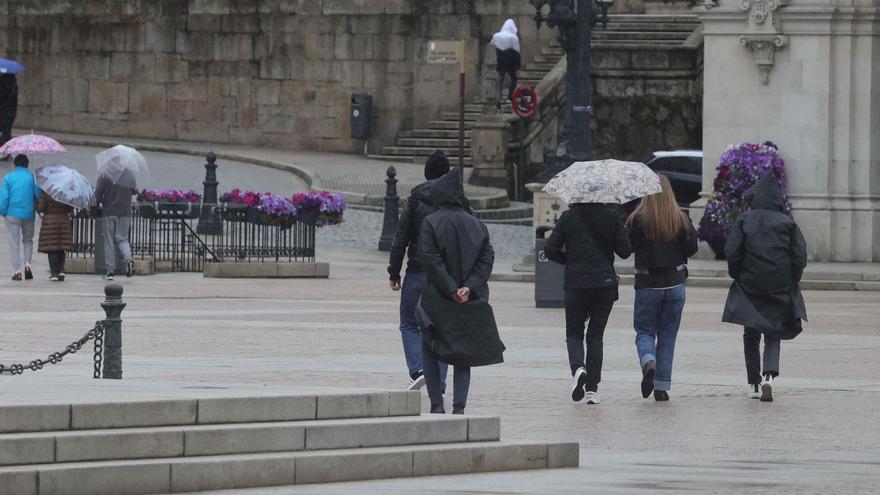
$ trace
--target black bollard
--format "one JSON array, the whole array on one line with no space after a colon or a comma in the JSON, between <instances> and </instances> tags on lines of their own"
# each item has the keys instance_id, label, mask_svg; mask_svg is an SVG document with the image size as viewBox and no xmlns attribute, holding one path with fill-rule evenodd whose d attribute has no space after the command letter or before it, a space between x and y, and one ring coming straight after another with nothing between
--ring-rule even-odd
<instances>
[{"instance_id":1,"label":"black bollard","mask_svg":"<svg viewBox=\"0 0 880 495\"><path fill-rule=\"evenodd\" d=\"M378 245L379 251L390 251L398 221L399 198L397 194L397 187L396 171L393 166L389 166L386 173L387 177L385 181L387 185L384 208L384 218L382 230Z\"/></svg>"},{"instance_id":2,"label":"black bollard","mask_svg":"<svg viewBox=\"0 0 880 495\"><path fill-rule=\"evenodd\" d=\"M203 235L218 235L222 234L222 224L217 213L218 193L218 183L216 173L216 156L213 152L209 152L206 158L208 162L204 165L206 170L205 179L203 182L204 190L200 215L197 227L197 233Z\"/></svg>"},{"instance_id":3,"label":"black bollard","mask_svg":"<svg viewBox=\"0 0 880 495\"><path fill-rule=\"evenodd\" d=\"M106 379L122 379L122 323L121 314L126 305L122 300L123 288L120 284L113 283L105 285L105 300L101 305L107 315L103 323L104 331L104 352L102 376Z\"/></svg>"}]
</instances>

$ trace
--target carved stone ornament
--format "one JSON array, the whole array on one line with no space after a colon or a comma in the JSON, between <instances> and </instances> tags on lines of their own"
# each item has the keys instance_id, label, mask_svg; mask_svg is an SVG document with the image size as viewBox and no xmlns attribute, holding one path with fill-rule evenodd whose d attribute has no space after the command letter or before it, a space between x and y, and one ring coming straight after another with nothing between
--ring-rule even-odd
<instances>
[{"instance_id":1,"label":"carved stone ornament","mask_svg":"<svg viewBox=\"0 0 880 495\"><path fill-rule=\"evenodd\" d=\"M775 52L787 44L787 37L782 34L780 22L777 11L783 4L783 0L741 0L740 6L742 10L749 12L748 28L740 37L740 44L752 52L754 60L759 69L761 81L765 85L769 83L769 74L775 63Z\"/></svg>"}]
</instances>

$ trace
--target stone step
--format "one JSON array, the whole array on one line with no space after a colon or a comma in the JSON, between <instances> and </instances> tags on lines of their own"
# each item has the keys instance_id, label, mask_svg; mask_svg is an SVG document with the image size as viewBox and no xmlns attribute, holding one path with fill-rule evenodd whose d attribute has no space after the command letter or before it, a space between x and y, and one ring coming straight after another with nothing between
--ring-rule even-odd
<instances>
[{"instance_id":1,"label":"stone step","mask_svg":"<svg viewBox=\"0 0 880 495\"><path fill-rule=\"evenodd\" d=\"M78 462L164 458L323 450L479 441L500 441L500 418L430 415L395 418L371 418L254 423L240 423L220 425L196 425L171 427L132 428L5 434L0 435L0 466Z\"/></svg>"},{"instance_id":2,"label":"stone step","mask_svg":"<svg viewBox=\"0 0 880 495\"><path fill-rule=\"evenodd\" d=\"M431 155L438 149L443 151L451 159L458 156L458 147L405 147L394 146L390 147L383 147L382 152L384 155L411 156L422 156L426 157ZM465 156L469 156L469 148L465 146Z\"/></svg>"},{"instance_id":3,"label":"stone step","mask_svg":"<svg viewBox=\"0 0 880 495\"><path fill-rule=\"evenodd\" d=\"M631 31L635 32L648 31L659 32L657 31L676 32L691 32L700 26L700 22L696 20L693 22L609 22L604 30L600 29L593 32L597 34L601 32L622 31Z\"/></svg>"},{"instance_id":4,"label":"stone step","mask_svg":"<svg viewBox=\"0 0 880 495\"><path fill-rule=\"evenodd\" d=\"M429 129L420 129L404 131L400 131L397 136L400 138L417 138L440 139L458 139L458 129L457 128L453 130ZM471 137L471 131L465 131L464 135L467 140Z\"/></svg>"},{"instance_id":5,"label":"stone step","mask_svg":"<svg viewBox=\"0 0 880 495\"><path fill-rule=\"evenodd\" d=\"M472 473L515 470L577 467L579 463L579 449L576 443L488 442L351 449L331 451L270 453L206 456L182 458L30 465L0 468L0 486L5 488L4 493L19 495L138 495L300 484Z\"/></svg>"},{"instance_id":6,"label":"stone step","mask_svg":"<svg viewBox=\"0 0 880 495\"><path fill-rule=\"evenodd\" d=\"M615 40L611 41L601 40L596 40L592 46L595 49L604 49L608 50L625 48L630 49L662 50L678 48L682 47L683 41L677 40L651 40L647 41L639 40Z\"/></svg>"},{"instance_id":7,"label":"stone step","mask_svg":"<svg viewBox=\"0 0 880 495\"><path fill-rule=\"evenodd\" d=\"M397 163L405 163L417 165L424 165L425 161L430 155L428 154L423 155L409 154L394 155L376 154L368 154L367 158L383 161ZM464 161L465 168L473 165L470 156L466 155ZM458 162L457 158L451 165L457 166Z\"/></svg>"},{"instance_id":8,"label":"stone step","mask_svg":"<svg viewBox=\"0 0 880 495\"><path fill-rule=\"evenodd\" d=\"M440 148L447 147L458 147L458 140L457 137L453 139L439 138L398 138L396 144L399 147L436 147ZM464 138L464 147L470 149L471 140L468 138Z\"/></svg>"},{"instance_id":9,"label":"stone step","mask_svg":"<svg viewBox=\"0 0 880 495\"><path fill-rule=\"evenodd\" d=\"M482 114L481 112L464 112L464 118L465 122L474 122L478 120ZM459 120L459 112L444 112L442 115L442 119L446 121L453 121L457 123Z\"/></svg>"},{"instance_id":10,"label":"stone step","mask_svg":"<svg viewBox=\"0 0 880 495\"><path fill-rule=\"evenodd\" d=\"M647 23L672 24L678 23L693 24L699 24L699 17L695 15L667 14L652 14L648 15L642 14L614 14L609 16L609 26L613 23L634 23L643 24Z\"/></svg>"},{"instance_id":11,"label":"stone step","mask_svg":"<svg viewBox=\"0 0 880 495\"><path fill-rule=\"evenodd\" d=\"M545 74L554 68L557 62L538 63L540 62L533 62L525 65L522 70L533 71L539 71Z\"/></svg>"},{"instance_id":12,"label":"stone step","mask_svg":"<svg viewBox=\"0 0 880 495\"><path fill-rule=\"evenodd\" d=\"M563 57L559 56L551 56L539 54L533 58L533 62L538 64L542 64L555 65Z\"/></svg>"},{"instance_id":13,"label":"stone step","mask_svg":"<svg viewBox=\"0 0 880 495\"><path fill-rule=\"evenodd\" d=\"M428 124L428 128L431 129L446 130L453 129L458 130L458 122L457 117L454 122L445 120L430 121ZM464 124L464 129L469 130L473 128L474 121L470 121L470 122L466 120Z\"/></svg>"},{"instance_id":14,"label":"stone step","mask_svg":"<svg viewBox=\"0 0 880 495\"><path fill-rule=\"evenodd\" d=\"M656 40L667 41L671 40L678 41L685 41L689 36L691 31L685 32L667 32L645 31L624 31L609 31L598 33L593 36L593 42L601 40L628 40L651 41Z\"/></svg>"},{"instance_id":15,"label":"stone step","mask_svg":"<svg viewBox=\"0 0 880 495\"><path fill-rule=\"evenodd\" d=\"M465 104L465 112L468 113L478 113L482 112L483 105L476 103L467 103L469 104Z\"/></svg>"},{"instance_id":16,"label":"stone step","mask_svg":"<svg viewBox=\"0 0 880 495\"><path fill-rule=\"evenodd\" d=\"M498 209L478 210L473 213L478 218L487 221L498 221L492 223L501 223L505 221L517 221L526 219L531 223L532 220L533 208L530 203L518 202L511 202L510 207Z\"/></svg>"},{"instance_id":17,"label":"stone step","mask_svg":"<svg viewBox=\"0 0 880 495\"><path fill-rule=\"evenodd\" d=\"M16 405L0 406L0 433L21 433L47 431L82 430L211 424L383 417L418 415L420 410L420 394L416 391L370 391L354 393L334 394L306 394L302 395L188 399L43 405Z\"/></svg>"}]
</instances>

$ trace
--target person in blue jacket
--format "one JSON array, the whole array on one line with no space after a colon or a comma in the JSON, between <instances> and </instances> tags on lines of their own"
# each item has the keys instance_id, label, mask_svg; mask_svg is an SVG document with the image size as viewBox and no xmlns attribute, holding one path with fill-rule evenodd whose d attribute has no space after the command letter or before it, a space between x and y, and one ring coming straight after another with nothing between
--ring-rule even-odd
<instances>
[{"instance_id":1,"label":"person in blue jacket","mask_svg":"<svg viewBox=\"0 0 880 495\"><path fill-rule=\"evenodd\" d=\"M10 252L14 273L12 280L19 281L23 279L33 280L33 273L30 266L30 262L32 257L35 213L35 206L40 196L40 190L36 184L34 175L28 170L29 160L25 155L17 155L14 160L15 169L5 176L0 187L0 216L4 216L10 247ZM24 249L24 263L22 272L21 245Z\"/></svg>"}]
</instances>

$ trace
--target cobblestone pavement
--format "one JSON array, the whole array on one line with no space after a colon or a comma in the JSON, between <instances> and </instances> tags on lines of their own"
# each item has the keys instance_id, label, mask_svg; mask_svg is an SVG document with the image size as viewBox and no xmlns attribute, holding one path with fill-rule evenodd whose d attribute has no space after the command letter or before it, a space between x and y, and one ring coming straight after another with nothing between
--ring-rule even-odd
<instances>
[{"instance_id":1,"label":"cobblestone pavement","mask_svg":"<svg viewBox=\"0 0 880 495\"><path fill-rule=\"evenodd\" d=\"M369 211L348 209L344 215L345 221L338 226L326 227L318 230L317 238L319 252L323 252L325 248L338 249L351 249L369 251L376 251L381 233L383 221L383 213ZM534 245L532 229L528 226L515 226L495 224L487 224L490 234L491 241L496 252L496 258L500 264L518 262Z\"/></svg>"}]
</instances>

